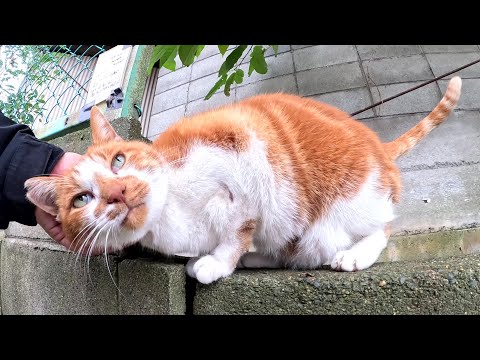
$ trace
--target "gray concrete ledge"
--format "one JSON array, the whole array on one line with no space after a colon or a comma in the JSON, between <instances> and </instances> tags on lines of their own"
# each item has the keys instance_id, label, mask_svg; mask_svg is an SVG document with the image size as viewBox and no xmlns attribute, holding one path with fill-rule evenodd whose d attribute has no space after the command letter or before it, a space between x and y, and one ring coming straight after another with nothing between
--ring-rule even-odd
<instances>
[{"instance_id":1,"label":"gray concrete ledge","mask_svg":"<svg viewBox=\"0 0 480 360\"><path fill-rule=\"evenodd\" d=\"M212 285L198 285L194 303L194 314L480 314L480 254L413 262L398 262L377 264L369 269L353 273L346 273L323 270L302 272L296 271L253 271L247 270L239 271L233 276Z\"/></svg>"}]
</instances>

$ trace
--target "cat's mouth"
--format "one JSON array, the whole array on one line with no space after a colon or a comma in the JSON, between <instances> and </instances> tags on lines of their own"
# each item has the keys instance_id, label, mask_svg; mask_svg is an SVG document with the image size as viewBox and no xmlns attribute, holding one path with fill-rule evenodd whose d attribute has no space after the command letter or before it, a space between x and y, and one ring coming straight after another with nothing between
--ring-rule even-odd
<instances>
[{"instance_id":1,"label":"cat's mouth","mask_svg":"<svg viewBox=\"0 0 480 360\"><path fill-rule=\"evenodd\" d=\"M138 226L139 220L144 217L145 209L146 211L145 203L141 203L131 206L132 205L127 205L128 210L121 224L123 226L134 228Z\"/></svg>"}]
</instances>

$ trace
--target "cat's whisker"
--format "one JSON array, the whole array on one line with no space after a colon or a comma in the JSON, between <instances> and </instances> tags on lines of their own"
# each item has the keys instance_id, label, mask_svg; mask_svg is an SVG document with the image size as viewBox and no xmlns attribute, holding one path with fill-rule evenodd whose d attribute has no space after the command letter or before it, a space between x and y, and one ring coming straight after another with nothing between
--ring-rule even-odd
<instances>
[{"instance_id":1,"label":"cat's whisker","mask_svg":"<svg viewBox=\"0 0 480 360\"><path fill-rule=\"evenodd\" d=\"M96 242L104 229L108 226L110 225L108 221L107 220L101 229L100 229L95 237L91 243L88 250L87 261L87 270L88 278L91 283L93 283L91 280L89 269L90 260L92 255L93 250L95 246Z\"/></svg>"},{"instance_id":2,"label":"cat's whisker","mask_svg":"<svg viewBox=\"0 0 480 360\"><path fill-rule=\"evenodd\" d=\"M93 220L89 222L86 226L81 229L81 230L75 237L70 244L69 248L67 249L70 251L72 246L75 242L78 237L82 235L82 236L84 235L88 228L89 228L95 224L96 220L97 219L93 219ZM75 248L73 251L74 251L77 249ZM85 215L84 218L86 217ZM83 235L82 234L83 232Z\"/></svg>"},{"instance_id":3,"label":"cat's whisker","mask_svg":"<svg viewBox=\"0 0 480 360\"><path fill-rule=\"evenodd\" d=\"M73 241L72 241L67 249L68 253L71 257L69 258L74 258L74 255L78 255L79 254L75 254L77 249L81 242L79 241L83 238L82 237L86 236L88 232L95 224L96 220L93 220L87 224L75 237ZM75 241L78 237L79 240L76 244ZM72 251L72 246L74 246L74 248ZM75 264L74 267L75 269L76 262L75 260Z\"/></svg>"},{"instance_id":4,"label":"cat's whisker","mask_svg":"<svg viewBox=\"0 0 480 360\"><path fill-rule=\"evenodd\" d=\"M82 252L84 248L92 236L94 236L95 233L100 226L103 226L103 222L101 220L95 227L87 236L84 240L78 252L75 263L77 262L80 255L82 255ZM86 276L86 268L84 268L84 276Z\"/></svg>"},{"instance_id":5,"label":"cat's whisker","mask_svg":"<svg viewBox=\"0 0 480 360\"><path fill-rule=\"evenodd\" d=\"M105 241L104 254L107 267L107 269L114 285L119 293L120 294L121 294L121 290L120 289L116 283L114 279L109 266L107 249L108 247L108 239L110 232L114 227L114 225L112 225L109 229L106 236ZM114 229L113 233L115 233L115 230L117 229Z\"/></svg>"}]
</instances>

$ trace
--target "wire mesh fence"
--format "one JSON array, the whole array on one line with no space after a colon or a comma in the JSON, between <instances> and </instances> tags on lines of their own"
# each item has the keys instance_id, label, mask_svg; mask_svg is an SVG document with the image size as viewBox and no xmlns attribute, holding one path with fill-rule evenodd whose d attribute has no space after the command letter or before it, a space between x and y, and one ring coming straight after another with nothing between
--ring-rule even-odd
<instances>
[{"instance_id":1,"label":"wire mesh fence","mask_svg":"<svg viewBox=\"0 0 480 360\"><path fill-rule=\"evenodd\" d=\"M26 66L24 71L9 71L13 76L17 75L24 76L17 92L9 95L1 110L8 113L13 120L25 123L35 129L59 118L66 116L79 110L85 105L92 76L100 54L112 47L107 45L25 45L23 46L15 46L16 56L22 58Z\"/></svg>"}]
</instances>

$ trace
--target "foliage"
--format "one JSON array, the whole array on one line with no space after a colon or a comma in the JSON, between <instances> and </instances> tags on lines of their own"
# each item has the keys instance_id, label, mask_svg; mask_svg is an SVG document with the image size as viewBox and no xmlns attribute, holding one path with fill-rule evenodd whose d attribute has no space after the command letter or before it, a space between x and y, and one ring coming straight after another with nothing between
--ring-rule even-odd
<instances>
[{"instance_id":1,"label":"foliage","mask_svg":"<svg viewBox=\"0 0 480 360\"><path fill-rule=\"evenodd\" d=\"M265 52L271 47L274 51L276 57L278 50L278 45L235 45L223 62L218 71L218 80L206 95L204 100L207 100L223 86L225 95L229 97L231 87L234 83L241 84L244 78L244 71L238 67L244 63L245 58L250 54L248 73L248 77L254 72L261 74L266 74L269 69L265 60ZM163 67L174 72L176 68L176 60L177 55L184 66L190 66L201 53L206 45L156 45L152 54L147 74L151 74L153 67L158 63L160 68ZM223 58L231 45L218 45L219 51Z\"/></svg>"},{"instance_id":2,"label":"foliage","mask_svg":"<svg viewBox=\"0 0 480 360\"><path fill-rule=\"evenodd\" d=\"M60 76L61 72L56 65L56 61L64 54L50 52L50 45L2 45L5 55L5 61L0 61L0 92L4 95L6 99L0 99L0 110L6 116L19 123L32 125L35 119L42 116L43 110L43 106L45 102L43 92L39 92L43 85ZM15 79L19 80L23 79L21 86L17 89L10 82ZM57 46L57 48L61 48L65 46Z\"/></svg>"}]
</instances>

